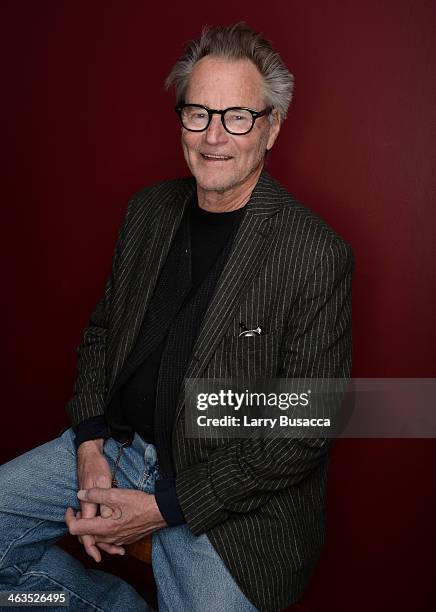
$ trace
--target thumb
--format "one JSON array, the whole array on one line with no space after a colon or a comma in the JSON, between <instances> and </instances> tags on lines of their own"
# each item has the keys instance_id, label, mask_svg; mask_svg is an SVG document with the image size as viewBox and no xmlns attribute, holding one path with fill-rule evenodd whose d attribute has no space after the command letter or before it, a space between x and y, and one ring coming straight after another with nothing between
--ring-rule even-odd
<instances>
[{"instance_id":1,"label":"thumb","mask_svg":"<svg viewBox=\"0 0 436 612\"><path fill-rule=\"evenodd\" d=\"M108 518L112 516L113 514L113 510L109 507L103 504L101 504L100 507L100 516L104 518Z\"/></svg>"},{"instance_id":2,"label":"thumb","mask_svg":"<svg viewBox=\"0 0 436 612\"><path fill-rule=\"evenodd\" d=\"M78 499L82 501L108 505L110 503L109 498L109 493L110 489L94 487L89 489L82 489L78 491L77 495Z\"/></svg>"}]
</instances>

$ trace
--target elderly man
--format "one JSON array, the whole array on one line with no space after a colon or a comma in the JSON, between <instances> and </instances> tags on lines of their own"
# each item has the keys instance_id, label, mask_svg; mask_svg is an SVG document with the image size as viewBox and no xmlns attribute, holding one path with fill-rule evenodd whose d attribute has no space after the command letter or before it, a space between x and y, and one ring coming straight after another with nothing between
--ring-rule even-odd
<instances>
[{"instance_id":1,"label":"elderly man","mask_svg":"<svg viewBox=\"0 0 436 612\"><path fill-rule=\"evenodd\" d=\"M204 30L199 40L191 41L166 82L175 86L183 152L193 178L160 182L139 192L131 200L120 232L104 296L92 315L78 351L78 372L73 397L67 406L72 425L57 438L2 466L1 589L16 592L43 590L68 592L74 610L144 610L148 606L128 584L109 574L84 568L54 544L67 531L79 537L89 555L99 562L102 552L124 555L126 545L153 533L153 561L160 611L231 611L278 610L299 599L313 572L324 540L324 501L328 456L327 440L188 438L185 434L184 379L234 377L349 377L351 364L351 279L354 259L350 248L331 228L293 198L264 169L265 156L275 143L291 99L293 78L269 42L243 24Z\"/></svg>"}]
</instances>

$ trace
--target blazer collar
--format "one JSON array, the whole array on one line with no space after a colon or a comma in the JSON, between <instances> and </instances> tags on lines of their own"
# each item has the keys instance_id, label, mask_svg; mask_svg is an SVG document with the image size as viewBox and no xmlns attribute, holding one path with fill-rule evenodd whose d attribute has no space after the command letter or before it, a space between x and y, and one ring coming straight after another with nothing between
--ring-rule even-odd
<instances>
[{"instance_id":1,"label":"blazer collar","mask_svg":"<svg viewBox=\"0 0 436 612\"><path fill-rule=\"evenodd\" d=\"M246 203L247 213L255 216L259 216L265 219L271 217L281 210L283 197L279 192L280 187L276 181L271 177L265 168L263 168L258 181L251 195L250 200Z\"/></svg>"}]
</instances>

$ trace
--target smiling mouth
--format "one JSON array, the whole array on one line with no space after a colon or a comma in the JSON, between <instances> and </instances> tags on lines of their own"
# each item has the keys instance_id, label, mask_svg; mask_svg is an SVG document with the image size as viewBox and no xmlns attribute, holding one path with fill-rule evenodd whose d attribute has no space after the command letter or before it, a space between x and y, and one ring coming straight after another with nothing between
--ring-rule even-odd
<instances>
[{"instance_id":1,"label":"smiling mouth","mask_svg":"<svg viewBox=\"0 0 436 612\"><path fill-rule=\"evenodd\" d=\"M233 158L232 157L232 156L213 154L205 154L201 153L202 158L207 161L227 161Z\"/></svg>"}]
</instances>

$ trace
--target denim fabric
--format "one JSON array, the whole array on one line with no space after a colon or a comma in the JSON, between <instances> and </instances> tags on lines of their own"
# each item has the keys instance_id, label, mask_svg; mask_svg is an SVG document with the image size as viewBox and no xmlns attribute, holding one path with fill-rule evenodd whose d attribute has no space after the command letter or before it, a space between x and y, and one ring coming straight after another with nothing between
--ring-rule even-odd
<instances>
[{"instance_id":1,"label":"denim fabric","mask_svg":"<svg viewBox=\"0 0 436 612\"><path fill-rule=\"evenodd\" d=\"M139 594L123 580L100 570L88 569L54 543L68 532L63 515L67 507L81 509L77 498L76 455L73 430L69 428L60 436L22 455L0 467L0 591L6 591L64 590L70 594L70 611L147 611L152 610ZM255 612L255 608L243 595L205 535L195 537L186 525L161 529L153 535L152 558L157 587L159 612L232 612ZM136 435L131 445L125 448L121 455L116 474L119 487L139 489L152 494L159 474L155 447ZM110 437L104 444L104 453L112 467L119 453L120 444ZM64 607L46 609L66 612Z\"/></svg>"}]
</instances>

